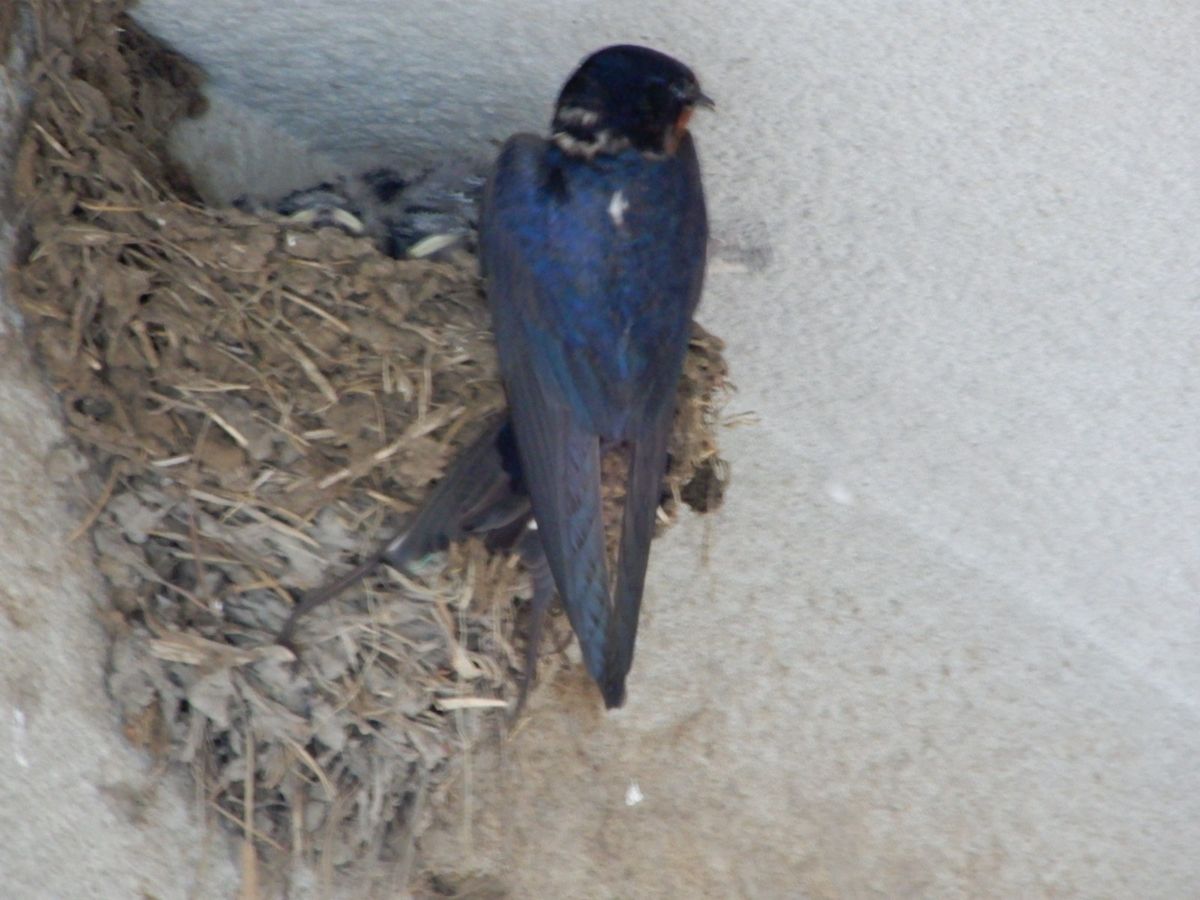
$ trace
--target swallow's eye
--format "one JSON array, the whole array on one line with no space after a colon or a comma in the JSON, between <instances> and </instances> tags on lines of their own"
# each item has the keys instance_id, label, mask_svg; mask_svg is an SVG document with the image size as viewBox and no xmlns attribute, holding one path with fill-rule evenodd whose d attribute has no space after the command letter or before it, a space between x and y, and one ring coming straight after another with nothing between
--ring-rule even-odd
<instances>
[{"instance_id":1,"label":"swallow's eye","mask_svg":"<svg viewBox=\"0 0 1200 900\"><path fill-rule=\"evenodd\" d=\"M694 97L695 91L691 84L672 83L670 90L674 98L682 102L687 103L691 102Z\"/></svg>"}]
</instances>

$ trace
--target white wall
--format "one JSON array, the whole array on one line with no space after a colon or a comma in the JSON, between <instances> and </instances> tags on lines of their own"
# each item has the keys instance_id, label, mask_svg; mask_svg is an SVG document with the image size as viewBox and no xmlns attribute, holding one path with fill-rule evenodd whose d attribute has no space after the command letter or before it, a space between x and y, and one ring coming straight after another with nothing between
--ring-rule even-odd
<instances>
[{"instance_id":1,"label":"white wall","mask_svg":"<svg viewBox=\"0 0 1200 900\"><path fill-rule=\"evenodd\" d=\"M653 858L667 829L701 849L701 880L718 892L769 894L789 883L815 895L1187 896L1200 880L1200 653L1200 268L1199 7L1165 0L1137 4L674 2L341 3L144 0L138 17L207 67L225 124L188 140L230 166L226 186L270 170L295 183L330 162L279 162L266 123L338 163L486 156L512 130L543 128L560 81L585 52L615 40L651 43L693 64L720 110L696 123L715 225L714 265L701 319L727 339L741 408L762 419L724 438L736 474L727 507L715 522L692 521L657 547L628 711L608 718L592 735L613 753L590 765L564 758L558 778L604 787L544 796L564 809L583 795L633 838L616 840L623 865L588 870L612 891L677 884ZM527 822L528 842L559 843L576 859L595 852L588 825L555 830L553 812L545 829ZM638 754L650 734L676 743L682 776ZM618 784L638 776L647 798L636 814L624 810ZM525 873L530 890L550 891L554 874ZM697 734L679 729L703 713Z\"/></svg>"}]
</instances>

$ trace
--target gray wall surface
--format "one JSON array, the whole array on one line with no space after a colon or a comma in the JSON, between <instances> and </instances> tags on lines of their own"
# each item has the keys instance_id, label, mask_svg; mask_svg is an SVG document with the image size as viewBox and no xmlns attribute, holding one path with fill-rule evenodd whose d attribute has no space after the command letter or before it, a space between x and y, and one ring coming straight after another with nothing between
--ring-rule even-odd
<instances>
[{"instance_id":1,"label":"gray wall surface","mask_svg":"<svg viewBox=\"0 0 1200 900\"><path fill-rule=\"evenodd\" d=\"M695 122L714 224L713 264L700 320L725 339L739 394L732 406L758 418L723 435L736 478L719 517L688 520L656 545L628 708L598 720L551 700L525 732L509 763L529 778L515 801L476 782L477 830L466 850L449 838L441 852L502 874L516 896L667 896L686 886L711 896L947 896L1185 897L1200 883L1200 402L1200 115L1200 6L1159 0L1139 4L738 2L513 2L437 4L144 0L138 18L208 69L215 113L179 137L216 195L299 186L335 167L487 158L511 131L544 129L560 81L586 52L616 40L651 44L692 64L719 110ZM645 799L626 806L633 782Z\"/></svg>"}]
</instances>

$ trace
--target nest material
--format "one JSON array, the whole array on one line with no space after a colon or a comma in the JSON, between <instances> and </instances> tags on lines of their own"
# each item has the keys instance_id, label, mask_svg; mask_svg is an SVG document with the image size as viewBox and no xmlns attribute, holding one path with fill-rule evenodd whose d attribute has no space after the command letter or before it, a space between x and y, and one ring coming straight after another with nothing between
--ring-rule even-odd
<instances>
[{"instance_id":1,"label":"nest material","mask_svg":"<svg viewBox=\"0 0 1200 900\"><path fill-rule=\"evenodd\" d=\"M13 273L13 291L75 435L103 484L79 533L89 528L115 605L109 684L130 739L162 759L191 765L210 805L262 848L320 854L327 865L406 855L428 819L426 802L473 734L467 709L505 708L519 676L514 599L526 589L517 561L471 541L426 566L418 582L386 569L312 618L303 631L300 661L271 640L297 596L401 526L455 452L504 404L474 262L441 263L387 259L369 241L328 229L311 232L277 216L203 208L165 156L164 137L173 121L202 107L194 71L120 15L121 3L39 6L36 96L15 173L14 195L28 226L23 260ZM701 511L717 504L726 475L712 437L726 385L720 342L697 328L686 364L662 518L669 521L681 499Z\"/></svg>"}]
</instances>

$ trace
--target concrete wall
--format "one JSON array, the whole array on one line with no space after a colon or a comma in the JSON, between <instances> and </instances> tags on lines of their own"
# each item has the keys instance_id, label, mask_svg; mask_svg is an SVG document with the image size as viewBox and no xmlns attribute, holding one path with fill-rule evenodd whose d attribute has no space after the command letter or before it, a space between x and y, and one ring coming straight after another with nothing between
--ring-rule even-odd
<instances>
[{"instance_id":1,"label":"concrete wall","mask_svg":"<svg viewBox=\"0 0 1200 900\"><path fill-rule=\"evenodd\" d=\"M1192 896L1200 879L1200 655L1200 390L1200 177L1199 7L1163 0L1139 4L734 2L516 2L433 4L144 0L139 17L209 69L217 115L184 142L209 161L214 190L297 185L330 166L485 157L512 130L543 128L560 81L585 52L618 39L660 46L694 65L720 110L696 123L714 222L714 263L701 319L727 339L742 408L760 419L725 436L736 479L720 517L687 522L656 547L628 709L603 719L584 715L568 690L546 702L506 758L515 790L474 782L468 840L451 835L430 850L498 875L519 896L659 896L689 887L718 896ZM634 781L645 799L625 805Z\"/></svg>"}]
</instances>

